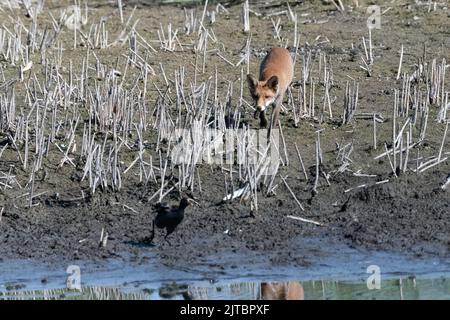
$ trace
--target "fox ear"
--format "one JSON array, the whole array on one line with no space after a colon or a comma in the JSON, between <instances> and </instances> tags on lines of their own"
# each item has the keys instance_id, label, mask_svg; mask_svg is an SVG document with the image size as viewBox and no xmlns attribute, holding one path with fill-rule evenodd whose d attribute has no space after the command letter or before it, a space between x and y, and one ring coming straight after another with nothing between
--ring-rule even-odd
<instances>
[{"instance_id":1,"label":"fox ear","mask_svg":"<svg viewBox=\"0 0 450 320\"><path fill-rule=\"evenodd\" d=\"M257 78L250 74L247 75L247 80L249 89L252 94L255 92L256 87L258 83L258 82Z\"/></svg>"},{"instance_id":2,"label":"fox ear","mask_svg":"<svg viewBox=\"0 0 450 320\"><path fill-rule=\"evenodd\" d=\"M267 81L266 86L276 92L278 88L278 78L277 76L273 76L268 80Z\"/></svg>"}]
</instances>

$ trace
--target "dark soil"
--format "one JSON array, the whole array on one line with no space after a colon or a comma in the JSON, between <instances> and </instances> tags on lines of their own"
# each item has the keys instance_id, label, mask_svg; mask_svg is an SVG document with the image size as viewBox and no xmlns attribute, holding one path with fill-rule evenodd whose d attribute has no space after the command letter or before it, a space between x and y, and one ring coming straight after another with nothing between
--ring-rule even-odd
<instances>
[{"instance_id":1,"label":"dark soil","mask_svg":"<svg viewBox=\"0 0 450 320\"><path fill-rule=\"evenodd\" d=\"M78 260L129 257L139 262L146 253L156 252L162 263L170 264L198 262L205 257L226 252L244 253L249 250L261 253L273 263L294 264L304 264L321 254L321 247L302 249L302 238L323 238L330 242L343 242L350 245L380 250L397 250L402 253L447 255L450 244L450 204L448 191L441 190L439 184L446 176L438 171L419 178L414 174L407 174L390 183L345 193L341 192L346 186L359 184L356 178L349 176L333 182L332 186L323 190L315 197L301 189L295 191L302 202L307 203L305 212L300 211L287 193L282 196L261 199L261 210L252 217L247 206L234 203L225 203L213 192L203 195L200 201L202 207L192 206L186 209L186 217L175 233L169 237L171 246L163 240L164 231L157 233L154 246L146 243L146 239L151 233L151 222L156 213L151 211L151 204L144 202L133 192L106 193L84 200L56 200L51 196L41 198L44 205L27 210L14 207L14 200L6 203L1 226L2 230L1 241L2 257L31 258L47 261L54 259ZM319 226L287 218L286 215L297 215L324 223ZM102 227L109 235L106 247L98 246ZM123 207L124 203L131 204L136 212Z\"/></svg>"}]
</instances>

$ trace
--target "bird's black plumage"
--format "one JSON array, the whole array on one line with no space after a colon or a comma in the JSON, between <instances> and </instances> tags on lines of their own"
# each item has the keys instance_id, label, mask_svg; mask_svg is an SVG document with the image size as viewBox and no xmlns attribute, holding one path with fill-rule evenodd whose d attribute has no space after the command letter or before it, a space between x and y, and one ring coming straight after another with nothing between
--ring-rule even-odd
<instances>
[{"instance_id":1,"label":"bird's black plumage","mask_svg":"<svg viewBox=\"0 0 450 320\"><path fill-rule=\"evenodd\" d=\"M166 204L157 204L156 208L157 214L153 222L152 234L150 238L150 243L153 239L155 234L155 226L160 229L166 229L166 234L164 239L170 243L167 238L170 234L174 232L177 227L182 221L184 218L184 212L185 208L189 205L189 200L186 198L182 198L178 207L171 207Z\"/></svg>"}]
</instances>

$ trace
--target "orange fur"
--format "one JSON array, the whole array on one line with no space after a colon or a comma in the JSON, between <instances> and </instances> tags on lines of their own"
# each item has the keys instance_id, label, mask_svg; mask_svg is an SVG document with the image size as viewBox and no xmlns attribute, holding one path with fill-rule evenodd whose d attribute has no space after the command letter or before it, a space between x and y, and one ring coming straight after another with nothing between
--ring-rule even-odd
<instances>
[{"instance_id":1,"label":"orange fur","mask_svg":"<svg viewBox=\"0 0 450 320\"><path fill-rule=\"evenodd\" d=\"M304 290L302 284L299 282L286 282L282 283L261 283L261 299L264 300L304 300Z\"/></svg>"},{"instance_id":2,"label":"orange fur","mask_svg":"<svg viewBox=\"0 0 450 320\"><path fill-rule=\"evenodd\" d=\"M293 79L293 62L290 54L288 50L283 48L272 48L271 50L261 63L259 79L251 75L247 75L247 80L250 92L256 105L255 117L259 112L260 120L260 127L267 127L267 121L265 117L266 108L273 104L274 105L274 109L272 113L272 118L269 129L269 137L270 135L270 129L277 125L282 101L287 90Z\"/></svg>"}]
</instances>

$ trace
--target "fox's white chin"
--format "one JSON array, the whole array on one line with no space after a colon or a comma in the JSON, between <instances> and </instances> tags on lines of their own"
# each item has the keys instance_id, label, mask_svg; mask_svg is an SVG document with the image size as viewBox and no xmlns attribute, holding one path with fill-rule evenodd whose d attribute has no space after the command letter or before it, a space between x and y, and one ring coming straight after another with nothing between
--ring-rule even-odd
<instances>
[{"instance_id":1,"label":"fox's white chin","mask_svg":"<svg viewBox=\"0 0 450 320\"><path fill-rule=\"evenodd\" d=\"M264 108L268 107L274 103L275 99L270 99L272 100L268 100L266 103L265 107Z\"/></svg>"}]
</instances>

